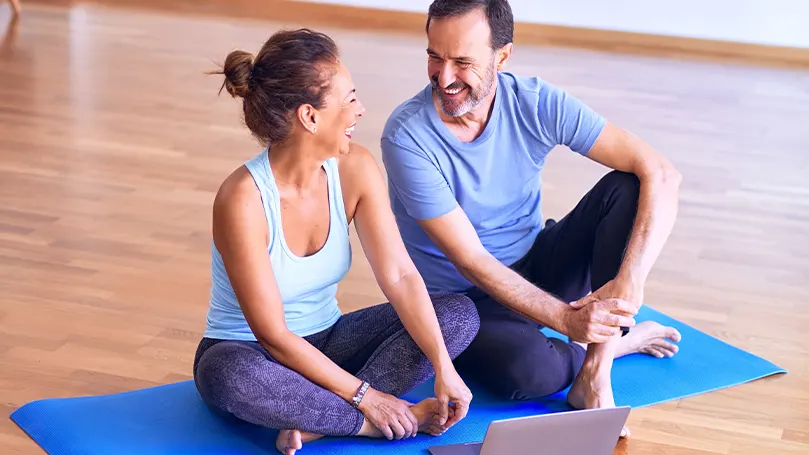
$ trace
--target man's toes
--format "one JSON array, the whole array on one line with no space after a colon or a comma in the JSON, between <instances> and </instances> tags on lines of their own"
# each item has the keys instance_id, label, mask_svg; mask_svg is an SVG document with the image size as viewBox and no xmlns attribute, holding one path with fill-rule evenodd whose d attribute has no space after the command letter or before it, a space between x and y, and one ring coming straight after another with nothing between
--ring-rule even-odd
<instances>
[{"instance_id":1,"label":"man's toes","mask_svg":"<svg viewBox=\"0 0 809 455\"><path fill-rule=\"evenodd\" d=\"M669 346L661 344L655 344L648 347L658 353L662 354L663 357L673 357L677 351L677 347L672 345Z\"/></svg>"},{"instance_id":2,"label":"man's toes","mask_svg":"<svg viewBox=\"0 0 809 455\"><path fill-rule=\"evenodd\" d=\"M654 346L649 346L643 350L643 352L649 355L653 356L657 358L663 358L664 354Z\"/></svg>"},{"instance_id":3,"label":"man's toes","mask_svg":"<svg viewBox=\"0 0 809 455\"><path fill-rule=\"evenodd\" d=\"M665 349L666 348L658 348L658 351L664 355L665 357L670 358L674 356L675 354L673 351Z\"/></svg>"},{"instance_id":4,"label":"man's toes","mask_svg":"<svg viewBox=\"0 0 809 455\"><path fill-rule=\"evenodd\" d=\"M679 351L679 347L675 344L672 343L665 340L659 340L652 344L657 349L662 351L671 353L673 355Z\"/></svg>"},{"instance_id":5,"label":"man's toes","mask_svg":"<svg viewBox=\"0 0 809 455\"><path fill-rule=\"evenodd\" d=\"M679 342L681 339L681 335L679 331L672 327L667 327L665 333L665 338L669 339L675 342Z\"/></svg>"}]
</instances>

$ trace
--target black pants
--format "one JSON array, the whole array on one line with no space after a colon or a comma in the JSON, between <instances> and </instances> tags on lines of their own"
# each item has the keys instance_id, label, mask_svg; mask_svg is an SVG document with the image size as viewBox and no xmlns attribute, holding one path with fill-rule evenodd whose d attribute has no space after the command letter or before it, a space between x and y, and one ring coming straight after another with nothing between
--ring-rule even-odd
<instances>
[{"instance_id":1,"label":"black pants","mask_svg":"<svg viewBox=\"0 0 809 455\"><path fill-rule=\"evenodd\" d=\"M529 281L565 302L575 301L598 289L617 275L636 216L640 182L634 174L613 171L603 177L567 216L555 223L549 222L538 235L529 252L511 267ZM473 288L468 294L476 304L481 322L478 334L469 347L455 362L460 372L502 398L521 400L543 397L563 390L569 386L580 370L585 354L584 349L579 345L547 337L540 331L541 327L497 302L479 289Z\"/></svg>"}]
</instances>

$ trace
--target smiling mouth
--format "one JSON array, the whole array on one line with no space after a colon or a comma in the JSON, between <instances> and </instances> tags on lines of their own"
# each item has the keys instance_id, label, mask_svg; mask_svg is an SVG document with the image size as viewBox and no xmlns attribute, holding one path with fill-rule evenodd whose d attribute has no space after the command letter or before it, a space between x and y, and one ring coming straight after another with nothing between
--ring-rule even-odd
<instances>
[{"instance_id":1,"label":"smiling mouth","mask_svg":"<svg viewBox=\"0 0 809 455\"><path fill-rule=\"evenodd\" d=\"M441 89L441 93L446 97L450 98L454 98L461 94L461 93L468 87L464 86L463 87L447 89Z\"/></svg>"},{"instance_id":2,"label":"smiling mouth","mask_svg":"<svg viewBox=\"0 0 809 455\"><path fill-rule=\"evenodd\" d=\"M350 139L351 139L353 131L354 131L356 124L357 123L353 124L348 128L345 131L345 136Z\"/></svg>"}]
</instances>

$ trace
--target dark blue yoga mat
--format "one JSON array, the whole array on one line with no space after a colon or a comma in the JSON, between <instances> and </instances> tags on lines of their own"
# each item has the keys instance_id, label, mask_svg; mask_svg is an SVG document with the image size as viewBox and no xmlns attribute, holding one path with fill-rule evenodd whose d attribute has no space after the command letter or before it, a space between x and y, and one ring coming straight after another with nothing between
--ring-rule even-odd
<instances>
[{"instance_id":1,"label":"dark blue yoga mat","mask_svg":"<svg viewBox=\"0 0 809 455\"><path fill-rule=\"evenodd\" d=\"M214 414L201 401L192 382L182 382L173 384L107 396L48 399L32 402L15 411L10 417L50 455L175 454L225 455L278 453L275 449L275 432ZM658 359L643 355L633 355L616 360L612 376L616 404L641 407L736 385L786 371L772 363L709 336L645 306L637 317L638 321L651 319L667 325L674 325L681 333L680 351L673 359ZM487 426L492 420L568 410L563 393L536 402L506 402L493 399L483 391L473 387L475 398L467 418L439 438L421 435L406 441L371 440L364 438L326 439L307 444L301 454L335 454L371 455L383 448L387 454L425 454L428 446L482 440ZM413 402L432 395L432 383L427 383L403 397Z\"/></svg>"}]
</instances>

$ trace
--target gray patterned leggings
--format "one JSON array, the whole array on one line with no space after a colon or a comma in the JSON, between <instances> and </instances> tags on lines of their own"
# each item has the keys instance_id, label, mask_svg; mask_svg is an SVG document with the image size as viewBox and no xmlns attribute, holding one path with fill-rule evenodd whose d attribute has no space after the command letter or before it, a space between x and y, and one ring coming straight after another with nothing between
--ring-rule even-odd
<instances>
[{"instance_id":1,"label":"gray patterned leggings","mask_svg":"<svg viewBox=\"0 0 809 455\"><path fill-rule=\"evenodd\" d=\"M194 380L202 398L209 406L251 423L275 429L295 429L327 436L352 436L358 434L365 417L339 396L311 382L298 373L280 364L257 342L218 340L203 338L199 344L194 361ZM343 315L331 328L304 338L345 370L370 383L375 389L398 397L433 377L434 371L431 363L410 336L390 304L381 304ZM466 296L451 294L433 294L431 297L449 354L454 359L470 345L479 328L479 318L474 304Z\"/></svg>"}]
</instances>

